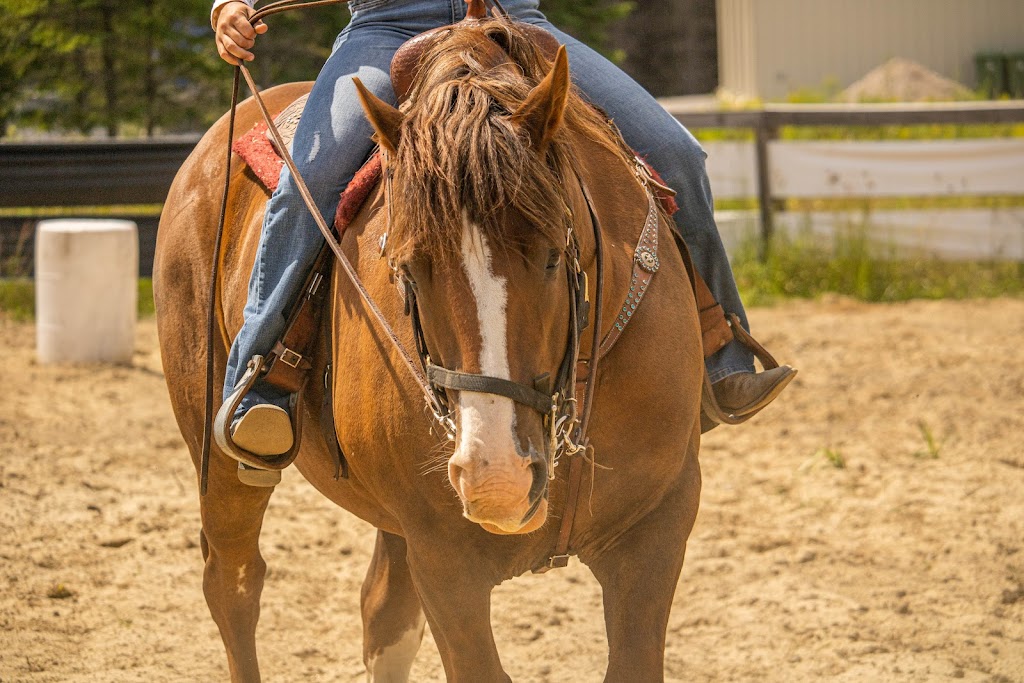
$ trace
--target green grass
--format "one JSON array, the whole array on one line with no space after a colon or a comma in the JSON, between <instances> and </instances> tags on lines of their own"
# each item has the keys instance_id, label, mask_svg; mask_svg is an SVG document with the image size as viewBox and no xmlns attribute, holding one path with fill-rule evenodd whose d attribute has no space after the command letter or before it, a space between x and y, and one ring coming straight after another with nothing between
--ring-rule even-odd
<instances>
[{"instance_id":1,"label":"green grass","mask_svg":"<svg viewBox=\"0 0 1024 683\"><path fill-rule=\"evenodd\" d=\"M846 469L846 460L840 449L829 446L830 447L824 447L818 452L825 460L829 465L837 469Z\"/></svg>"},{"instance_id":2,"label":"green grass","mask_svg":"<svg viewBox=\"0 0 1024 683\"><path fill-rule=\"evenodd\" d=\"M135 204L130 205L47 207L8 207L0 208L0 217L17 218L23 217L27 220L68 217L75 218L85 217L92 218L106 218L110 217L119 218L123 216L159 216L162 208L162 204Z\"/></svg>"},{"instance_id":3,"label":"green grass","mask_svg":"<svg viewBox=\"0 0 1024 683\"><path fill-rule=\"evenodd\" d=\"M846 457L841 450L837 447L830 445L819 448L797 467L797 473L802 473L821 468L822 466L826 466L836 469L846 469L847 465ZM777 492L783 495L789 490L777 489Z\"/></svg>"},{"instance_id":4,"label":"green grass","mask_svg":"<svg viewBox=\"0 0 1024 683\"><path fill-rule=\"evenodd\" d=\"M827 293L837 293L869 302L892 302L916 299L955 299L1006 296L1024 296L1024 263L992 261L948 262L926 257L897 256L893 251L872 243L860 231L852 230L837 238L831 247L806 238L779 235L773 240L765 260L759 258L760 241L755 235L743 243L732 259L732 265L743 300L750 306L765 305L791 298L814 298ZM0 313L13 320L30 321L34 316L35 295L33 281L28 278L0 278ZM141 278L138 282L138 311L140 317L153 316L154 308L151 278ZM930 454L935 449L935 443L924 436Z\"/></svg>"},{"instance_id":5,"label":"green grass","mask_svg":"<svg viewBox=\"0 0 1024 683\"><path fill-rule=\"evenodd\" d=\"M1024 137L1024 123L1012 123L1010 124L935 124L872 126L820 126L816 127L796 126L787 126L780 129L779 138L783 140L937 140L991 138L1017 138Z\"/></svg>"},{"instance_id":6,"label":"green grass","mask_svg":"<svg viewBox=\"0 0 1024 683\"><path fill-rule=\"evenodd\" d=\"M34 296L34 284L32 280L27 278L13 278L9 279L0 279L0 312L11 319L18 321L28 321L33 319L35 303Z\"/></svg>"},{"instance_id":7,"label":"green grass","mask_svg":"<svg viewBox=\"0 0 1024 683\"><path fill-rule=\"evenodd\" d=\"M927 459L938 459L942 444L936 437L930 428L924 420L918 420L917 425L920 433L925 443L925 449L914 453L915 457Z\"/></svg>"},{"instance_id":8,"label":"green grass","mask_svg":"<svg viewBox=\"0 0 1024 683\"><path fill-rule=\"evenodd\" d=\"M1024 196L932 196L928 197L889 197L855 198L801 199L787 199L782 202L782 210L795 212L836 211L855 211L867 214L873 211L896 210L961 209L981 209L998 210L1024 207ZM754 205L745 208L756 208L758 203L754 200L745 203ZM716 201L716 210L730 210L719 208Z\"/></svg>"},{"instance_id":9,"label":"green grass","mask_svg":"<svg viewBox=\"0 0 1024 683\"><path fill-rule=\"evenodd\" d=\"M149 317L155 314L155 306L153 294L153 287L152 278L140 278L138 282L138 313L140 317Z\"/></svg>"},{"instance_id":10,"label":"green grass","mask_svg":"<svg viewBox=\"0 0 1024 683\"><path fill-rule=\"evenodd\" d=\"M800 213L815 212L858 212L865 215L875 211L976 209L997 210L1014 209L1024 207L1024 196L932 196L926 197L827 198L807 199L786 199L779 202L778 208L783 211ZM759 209L759 202L755 197L715 200L715 211L752 211Z\"/></svg>"},{"instance_id":11,"label":"green grass","mask_svg":"<svg viewBox=\"0 0 1024 683\"><path fill-rule=\"evenodd\" d=\"M35 306L35 295L34 282L28 278L13 278L9 279L0 279L0 314L16 321L26 322L34 320ZM153 315L155 311L151 278L140 278L138 282L138 313L140 317L148 317Z\"/></svg>"},{"instance_id":12,"label":"green grass","mask_svg":"<svg viewBox=\"0 0 1024 683\"><path fill-rule=\"evenodd\" d=\"M747 305L763 305L789 298L813 298L825 293L837 293L869 302L891 302L915 299L955 299L1006 296L1024 296L1024 263L989 261L943 261L932 258L904 255L870 242L861 231L853 230L837 237L832 246L826 246L807 238L776 235L763 261L759 256L760 239L753 237L744 242L731 262L741 294Z\"/></svg>"}]
</instances>

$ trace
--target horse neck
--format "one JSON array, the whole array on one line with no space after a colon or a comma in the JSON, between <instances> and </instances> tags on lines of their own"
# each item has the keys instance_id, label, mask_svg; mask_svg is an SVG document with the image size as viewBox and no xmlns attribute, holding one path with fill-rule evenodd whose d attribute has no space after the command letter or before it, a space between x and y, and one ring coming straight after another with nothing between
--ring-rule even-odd
<instances>
[{"instance_id":1,"label":"horse neck","mask_svg":"<svg viewBox=\"0 0 1024 683\"><path fill-rule=\"evenodd\" d=\"M646 195L631 167L625 164L620 156L614 153L601 143L577 133L571 133L573 156L581 162L575 169L579 179L586 187L599 220L605 245L634 244L645 219L648 205ZM572 211L576 217L577 235L580 247L581 264L588 269L594 265L596 253L595 242L588 206L577 178L564 178L569 191ZM615 253L609 254L606 247L606 258L615 258Z\"/></svg>"}]
</instances>

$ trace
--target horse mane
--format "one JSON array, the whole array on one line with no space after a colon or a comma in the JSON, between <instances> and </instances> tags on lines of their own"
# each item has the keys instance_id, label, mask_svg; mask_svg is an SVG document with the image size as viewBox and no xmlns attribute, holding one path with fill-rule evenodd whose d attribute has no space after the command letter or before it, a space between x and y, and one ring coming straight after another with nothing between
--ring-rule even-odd
<instances>
[{"instance_id":1,"label":"horse mane","mask_svg":"<svg viewBox=\"0 0 1024 683\"><path fill-rule=\"evenodd\" d=\"M493 19L470 25L461 25L446 32L425 50L408 100L403 106L404 117L395 163L393 221L389 238L393 257L401 262L419 253L443 264L459 253L464 219L476 224L494 245L515 249L539 237L562 249L573 220L566 185L574 175L571 136L573 132L598 142L627 162L631 156L607 120L572 88L562 126L541 155L524 129L512 123L512 114L550 70L552 64L512 21Z\"/></svg>"}]
</instances>

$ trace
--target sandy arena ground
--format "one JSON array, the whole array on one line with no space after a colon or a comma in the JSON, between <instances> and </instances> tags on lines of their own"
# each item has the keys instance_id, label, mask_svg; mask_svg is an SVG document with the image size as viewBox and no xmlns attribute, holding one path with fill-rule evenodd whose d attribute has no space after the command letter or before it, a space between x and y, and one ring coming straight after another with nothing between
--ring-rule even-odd
<instances>
[{"instance_id":1,"label":"sandy arena ground","mask_svg":"<svg viewBox=\"0 0 1024 683\"><path fill-rule=\"evenodd\" d=\"M744 427L719 429L706 436L702 454L705 491L670 623L666 662L668 679L682 681L1024 681L1024 351L1024 300L869 305L833 298L752 311L753 324L771 349L802 372L779 404ZM33 328L1 319L0 416L0 681L218 681L228 676L222 646L202 596L197 497L192 466L173 420L164 388L153 320L139 323L135 361L131 367L42 367L35 364ZM270 505L262 546L270 568L259 633L264 676L269 681L362 681L358 592L373 543L373 529L325 501L291 469ZM606 648L598 584L576 561L566 570L518 579L494 591L494 629L505 666L515 681L599 681L603 676ZM440 660L428 633L415 666L414 681L442 680Z\"/></svg>"}]
</instances>

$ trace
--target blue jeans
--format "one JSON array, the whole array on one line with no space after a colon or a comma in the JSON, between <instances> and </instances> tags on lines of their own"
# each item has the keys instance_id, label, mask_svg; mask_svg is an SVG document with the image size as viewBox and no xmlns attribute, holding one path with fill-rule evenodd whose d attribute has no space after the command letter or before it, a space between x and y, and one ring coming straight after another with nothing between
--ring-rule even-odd
<instances>
[{"instance_id":1,"label":"blue jeans","mask_svg":"<svg viewBox=\"0 0 1024 683\"><path fill-rule=\"evenodd\" d=\"M391 57L404 41L426 30L461 20L465 15L465 0L350 0L351 21L334 42L333 51L314 84L293 142L293 157L322 214L329 219L335 214L340 194L372 151L371 130L360 105L351 78L356 75L375 94L394 105L396 100L389 78ZM593 50L550 24L538 8L538 0L504 0L503 6L517 19L546 28L567 46L572 79L585 95L614 119L628 144L645 158L678 193L679 212L674 216L698 269L725 310L739 315L745 328L747 320L713 216L713 201L705 166L706 155L696 139L632 79ZM257 256L250 280L243 325L233 343L228 360L224 394L230 394L252 356L266 354L284 331L286 313L324 241L302 200L286 167L276 190L268 202ZM735 340L707 360L712 382L734 373L753 371L753 356ZM259 381L239 407L239 414L260 401L285 406L288 397Z\"/></svg>"}]
</instances>

